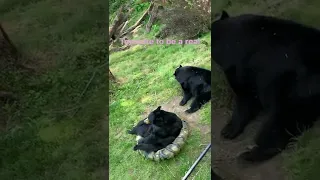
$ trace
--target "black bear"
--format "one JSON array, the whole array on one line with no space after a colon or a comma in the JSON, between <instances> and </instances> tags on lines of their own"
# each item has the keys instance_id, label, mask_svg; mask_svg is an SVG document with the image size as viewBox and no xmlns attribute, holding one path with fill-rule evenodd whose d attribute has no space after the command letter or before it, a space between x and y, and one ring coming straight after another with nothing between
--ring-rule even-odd
<instances>
[{"instance_id":1,"label":"black bear","mask_svg":"<svg viewBox=\"0 0 320 180\"><path fill-rule=\"evenodd\" d=\"M177 136L179 135L182 128L182 122L181 120L176 114L162 110L160 105L159 107L150 113L147 118L152 127L151 126L151 131L150 135L147 136L139 141L137 145L135 145L134 150L142 150L148 152L155 152L165 147L174 141ZM140 126L139 125L138 131L145 129Z\"/></svg>"},{"instance_id":2,"label":"black bear","mask_svg":"<svg viewBox=\"0 0 320 180\"><path fill-rule=\"evenodd\" d=\"M192 97L196 97L195 98L190 107L190 109L186 110L187 113L191 113L195 112L200 109L202 105L210 101L211 97L211 71L202 68L190 66L186 66L182 67L181 65L175 70L174 75L176 79L180 84L182 88L183 92L183 98L180 103L181 106L185 105Z\"/></svg>"},{"instance_id":3,"label":"black bear","mask_svg":"<svg viewBox=\"0 0 320 180\"><path fill-rule=\"evenodd\" d=\"M238 136L244 129L247 124L262 110L267 113L268 118L262 126L255 139L256 146L250 150L245 152L240 155L240 159L242 159L253 162L263 161L271 158L283 150L293 137L301 134L302 130L310 127L319 115L320 95L320 31L314 28L310 27L291 21L267 16L248 14L233 17L229 17L225 11L222 19L212 23L211 31L212 35L212 58L222 69L230 86L234 92L236 105L233 112L232 118L222 130L221 134L224 138L232 139Z\"/></svg>"}]
</instances>

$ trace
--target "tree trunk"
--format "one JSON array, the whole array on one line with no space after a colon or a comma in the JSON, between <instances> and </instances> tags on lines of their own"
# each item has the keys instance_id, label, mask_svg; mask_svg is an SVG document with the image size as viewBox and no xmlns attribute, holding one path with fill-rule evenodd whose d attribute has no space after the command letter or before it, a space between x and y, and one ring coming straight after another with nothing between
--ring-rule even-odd
<instances>
[{"instance_id":1,"label":"tree trunk","mask_svg":"<svg viewBox=\"0 0 320 180\"><path fill-rule=\"evenodd\" d=\"M124 9L124 6L121 6L119 9L115 19L112 26L109 29L109 40L110 38L109 42L111 42L115 40L118 36L119 32L116 31L120 28L119 27L124 26L124 24L127 20L128 16L125 16L124 11L123 13Z\"/></svg>"},{"instance_id":2,"label":"tree trunk","mask_svg":"<svg viewBox=\"0 0 320 180\"><path fill-rule=\"evenodd\" d=\"M2 25L0 24L0 57L7 59L12 59L17 60L18 56L18 52L16 48L13 44L8 35L5 31Z\"/></svg>"},{"instance_id":3,"label":"tree trunk","mask_svg":"<svg viewBox=\"0 0 320 180\"><path fill-rule=\"evenodd\" d=\"M151 30L153 24L157 17L158 9L158 5L154 5L154 6L151 12L150 13L150 17L148 22L146 26L146 31L148 34Z\"/></svg>"}]
</instances>

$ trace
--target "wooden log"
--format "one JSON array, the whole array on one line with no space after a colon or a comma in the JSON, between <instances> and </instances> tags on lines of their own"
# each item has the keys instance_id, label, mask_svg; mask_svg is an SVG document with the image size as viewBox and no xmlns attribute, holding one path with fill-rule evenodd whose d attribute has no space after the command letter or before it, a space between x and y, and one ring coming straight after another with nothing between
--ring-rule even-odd
<instances>
[{"instance_id":1,"label":"wooden log","mask_svg":"<svg viewBox=\"0 0 320 180\"><path fill-rule=\"evenodd\" d=\"M120 34L122 34L124 30L129 22L128 19L124 24L119 33Z\"/></svg>"}]
</instances>

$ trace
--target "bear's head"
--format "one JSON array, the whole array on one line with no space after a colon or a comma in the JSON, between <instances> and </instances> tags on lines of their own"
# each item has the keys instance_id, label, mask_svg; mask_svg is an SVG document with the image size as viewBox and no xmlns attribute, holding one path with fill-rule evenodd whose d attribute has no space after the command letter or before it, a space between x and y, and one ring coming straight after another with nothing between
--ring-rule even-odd
<instances>
[{"instance_id":1,"label":"bear's head","mask_svg":"<svg viewBox=\"0 0 320 180\"><path fill-rule=\"evenodd\" d=\"M182 66L181 64L175 71L173 75L176 76L177 75L179 70Z\"/></svg>"},{"instance_id":2,"label":"bear's head","mask_svg":"<svg viewBox=\"0 0 320 180\"><path fill-rule=\"evenodd\" d=\"M166 119L165 117L165 113L162 109L161 111L161 106L158 107L158 108L153 111L148 115L148 119L149 123L155 125L159 127L163 127L167 125L168 123L167 117Z\"/></svg>"},{"instance_id":3,"label":"bear's head","mask_svg":"<svg viewBox=\"0 0 320 180\"><path fill-rule=\"evenodd\" d=\"M182 68L182 65L180 65L175 71L173 75L174 75L176 80L179 82L181 81L181 79L179 75L179 72L182 70L179 68Z\"/></svg>"}]
</instances>

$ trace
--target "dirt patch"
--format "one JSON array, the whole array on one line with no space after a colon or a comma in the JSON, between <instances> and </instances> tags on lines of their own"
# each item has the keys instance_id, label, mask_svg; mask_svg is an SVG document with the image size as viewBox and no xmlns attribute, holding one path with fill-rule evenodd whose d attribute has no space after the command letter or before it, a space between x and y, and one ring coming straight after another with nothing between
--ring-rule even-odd
<instances>
[{"instance_id":1,"label":"dirt patch","mask_svg":"<svg viewBox=\"0 0 320 180\"><path fill-rule=\"evenodd\" d=\"M226 123L230 115L226 113L226 109L220 109L214 112L212 120L212 129L213 133L212 140L212 149L214 157L214 161L213 165L216 172L225 179L230 180L285 180L289 179L285 176L285 172L283 168L283 157L280 155L277 156L268 161L264 162L260 164L250 165L246 165L238 163L237 157L241 152L245 151L247 147L253 145L253 139L256 135L257 131L260 127L263 117L259 117L254 121L247 126L243 134L233 140L225 140L220 138L220 132Z\"/></svg>"},{"instance_id":2,"label":"dirt patch","mask_svg":"<svg viewBox=\"0 0 320 180\"><path fill-rule=\"evenodd\" d=\"M200 120L200 115L201 109L194 113L190 114L185 113L185 109L186 111L190 106L190 105L193 100L194 99L189 100L189 101L186 105L182 106L179 105L180 101L181 101L182 97L178 96L171 99L171 100L165 103L161 104L158 105L163 107L160 109L177 114L181 119L187 121L190 127L191 131L194 129L199 129L202 135L208 135L211 133L211 129L210 125L206 125L201 123ZM155 109L157 108L155 107L151 107L147 109L143 115L143 117L146 117L149 113Z\"/></svg>"}]
</instances>

